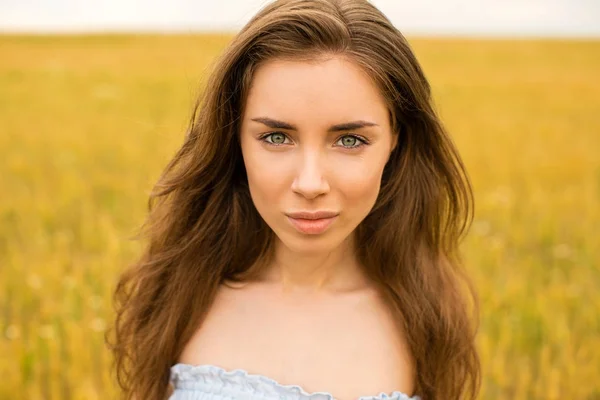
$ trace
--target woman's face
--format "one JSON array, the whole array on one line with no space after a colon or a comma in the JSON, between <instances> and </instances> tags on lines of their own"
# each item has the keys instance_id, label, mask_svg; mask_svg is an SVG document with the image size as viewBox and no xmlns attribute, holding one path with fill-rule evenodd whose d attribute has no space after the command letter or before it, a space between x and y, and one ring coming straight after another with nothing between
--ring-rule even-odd
<instances>
[{"instance_id":1,"label":"woman's face","mask_svg":"<svg viewBox=\"0 0 600 400\"><path fill-rule=\"evenodd\" d=\"M334 57L314 62L274 60L264 64L256 71L249 93L241 125L240 140L251 196L259 213L284 245L293 251L303 253L327 252L333 250L345 241L373 207L378 195L383 170L396 141L391 131L388 110L381 93L366 73L354 64L343 58Z\"/></svg>"}]
</instances>

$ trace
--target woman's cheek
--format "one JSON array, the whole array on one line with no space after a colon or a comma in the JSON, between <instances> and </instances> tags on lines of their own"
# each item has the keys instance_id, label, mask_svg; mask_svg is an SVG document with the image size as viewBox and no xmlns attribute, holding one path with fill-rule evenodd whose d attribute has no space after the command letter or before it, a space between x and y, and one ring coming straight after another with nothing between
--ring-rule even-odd
<instances>
[{"instance_id":1,"label":"woman's cheek","mask_svg":"<svg viewBox=\"0 0 600 400\"><path fill-rule=\"evenodd\" d=\"M379 194L383 169L385 164L380 162L380 160L367 159L358 165L347 165L343 168L338 167L337 177L335 186L340 193L344 201L346 209L358 218L362 218L366 217L374 205Z\"/></svg>"}]
</instances>

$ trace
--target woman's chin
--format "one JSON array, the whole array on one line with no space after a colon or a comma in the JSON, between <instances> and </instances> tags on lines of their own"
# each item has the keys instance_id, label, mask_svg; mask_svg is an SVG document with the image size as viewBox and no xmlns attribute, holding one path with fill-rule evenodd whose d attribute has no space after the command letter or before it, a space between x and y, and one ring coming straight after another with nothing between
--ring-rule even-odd
<instances>
[{"instance_id":1,"label":"woman's chin","mask_svg":"<svg viewBox=\"0 0 600 400\"><path fill-rule=\"evenodd\" d=\"M296 253L300 256L315 256L329 253L338 248L343 241L336 237L325 234L323 235L287 235L279 238L280 243L287 248L291 252Z\"/></svg>"}]
</instances>

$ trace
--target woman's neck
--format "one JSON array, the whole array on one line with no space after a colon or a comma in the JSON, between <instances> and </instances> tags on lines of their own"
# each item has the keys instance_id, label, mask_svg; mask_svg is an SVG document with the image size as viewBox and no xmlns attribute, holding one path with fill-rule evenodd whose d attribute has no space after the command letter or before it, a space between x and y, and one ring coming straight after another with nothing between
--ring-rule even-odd
<instances>
[{"instance_id":1,"label":"woman's neck","mask_svg":"<svg viewBox=\"0 0 600 400\"><path fill-rule=\"evenodd\" d=\"M277 240L275 246L271 263L266 266L261 281L280 286L282 293L303 292L344 292L362 289L370 286L367 277L356 258L351 240L346 241L336 248L326 253L315 253L303 254L292 251L284 245L281 241Z\"/></svg>"}]
</instances>

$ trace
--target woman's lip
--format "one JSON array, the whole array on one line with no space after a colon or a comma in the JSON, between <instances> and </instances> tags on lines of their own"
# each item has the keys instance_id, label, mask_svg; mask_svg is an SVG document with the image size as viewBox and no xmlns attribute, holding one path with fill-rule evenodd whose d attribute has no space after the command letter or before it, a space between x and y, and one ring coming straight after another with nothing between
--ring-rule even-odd
<instances>
[{"instance_id":1,"label":"woman's lip","mask_svg":"<svg viewBox=\"0 0 600 400\"><path fill-rule=\"evenodd\" d=\"M313 212L304 211L300 212L286 213L287 216L291 218L311 220L322 219L332 218L338 215L338 213L330 211L315 211Z\"/></svg>"},{"instance_id":2,"label":"woman's lip","mask_svg":"<svg viewBox=\"0 0 600 400\"><path fill-rule=\"evenodd\" d=\"M295 218L288 215L288 219L295 228L301 233L314 235L323 233L328 229L333 222L337 219L337 215L332 217L315 219Z\"/></svg>"}]
</instances>

